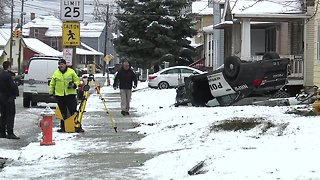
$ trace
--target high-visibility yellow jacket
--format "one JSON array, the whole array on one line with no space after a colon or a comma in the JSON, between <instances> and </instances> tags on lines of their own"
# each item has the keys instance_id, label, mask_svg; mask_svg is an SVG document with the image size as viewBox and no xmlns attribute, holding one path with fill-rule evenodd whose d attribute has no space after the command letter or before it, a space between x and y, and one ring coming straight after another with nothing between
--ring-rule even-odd
<instances>
[{"instance_id":1,"label":"high-visibility yellow jacket","mask_svg":"<svg viewBox=\"0 0 320 180\"><path fill-rule=\"evenodd\" d=\"M52 94L56 96L63 96L73 94L77 94L76 89L74 88L68 88L68 86L70 82L74 82L74 83L77 88L80 82L79 78L73 69L69 68L67 68L67 69L63 74L59 69L55 71L50 82L50 85L49 94Z\"/></svg>"}]
</instances>

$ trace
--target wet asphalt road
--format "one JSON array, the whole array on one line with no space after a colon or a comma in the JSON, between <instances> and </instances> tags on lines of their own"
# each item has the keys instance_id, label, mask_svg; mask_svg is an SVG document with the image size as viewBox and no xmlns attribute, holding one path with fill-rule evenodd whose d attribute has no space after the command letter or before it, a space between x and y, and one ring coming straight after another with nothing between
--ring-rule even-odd
<instances>
[{"instance_id":1,"label":"wet asphalt road","mask_svg":"<svg viewBox=\"0 0 320 180\"><path fill-rule=\"evenodd\" d=\"M142 136L135 132L125 131L132 128L138 124L133 123L131 118L135 116L135 111L133 107L130 116L121 116L119 108L109 108L111 115L117 122L117 134L112 127L105 112L85 112L83 123L84 133L76 133L77 140L85 145L92 144L96 146L101 145L102 148L87 147L84 152L70 156L64 159L66 163L51 170L53 173L41 174L36 178L33 174L32 179L118 179L146 179L136 174L136 171L144 162L152 157L152 155L140 153L139 151L128 147L131 143L142 138ZM39 142L38 138L41 131L39 124L40 117L36 112L28 111L22 107L22 91L16 101L16 106L17 112L15 126L15 131L16 135L20 136L21 140L14 140L0 139L0 149L11 149L18 150L26 146L32 142ZM119 94L109 94L104 96L107 102L119 103L120 99ZM27 174L24 173L20 174L15 174L12 178L17 179L28 178ZM16 164L8 160L7 169L11 166L28 166L28 164ZM58 127L58 121L54 121L54 127ZM39 109L44 107L35 107ZM100 81L96 79L98 83Z\"/></svg>"}]
</instances>

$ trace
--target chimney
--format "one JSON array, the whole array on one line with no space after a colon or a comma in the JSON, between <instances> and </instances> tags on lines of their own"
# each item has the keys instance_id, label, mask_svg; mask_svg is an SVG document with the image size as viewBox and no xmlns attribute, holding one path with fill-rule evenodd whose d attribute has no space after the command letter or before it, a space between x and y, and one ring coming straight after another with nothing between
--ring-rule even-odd
<instances>
[{"instance_id":1,"label":"chimney","mask_svg":"<svg viewBox=\"0 0 320 180\"><path fill-rule=\"evenodd\" d=\"M31 13L31 18L30 16L31 20L33 20L35 19L35 13Z\"/></svg>"}]
</instances>

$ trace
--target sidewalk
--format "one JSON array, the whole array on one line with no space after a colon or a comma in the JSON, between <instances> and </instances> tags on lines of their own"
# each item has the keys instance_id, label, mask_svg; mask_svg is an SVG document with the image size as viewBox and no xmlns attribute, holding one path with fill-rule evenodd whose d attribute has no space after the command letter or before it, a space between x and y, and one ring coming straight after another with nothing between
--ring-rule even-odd
<instances>
[{"instance_id":1,"label":"sidewalk","mask_svg":"<svg viewBox=\"0 0 320 180\"><path fill-rule=\"evenodd\" d=\"M91 94L88 100L82 123L85 133L57 133L59 121L54 121L53 137L56 144L51 146L40 146L40 128L37 123L39 120L39 115L43 108L31 108L22 112L17 114L15 132L22 138L16 141L4 139L0 139L0 157L12 157L6 161L5 167L0 174L0 178L31 179L61 179L129 179L143 179L136 174L142 164L153 156L140 153L136 150L128 148L131 143L143 137L134 132L127 131L135 126L131 118L135 116L135 111L133 107L130 116L122 116L120 113L120 97L118 92L109 87L104 86L101 91L111 115L117 123L117 127L118 133L115 132L111 125L102 103L97 94L93 93L95 91L93 87L90 90ZM105 78L96 77L96 81L101 85L105 82Z\"/></svg>"}]
</instances>

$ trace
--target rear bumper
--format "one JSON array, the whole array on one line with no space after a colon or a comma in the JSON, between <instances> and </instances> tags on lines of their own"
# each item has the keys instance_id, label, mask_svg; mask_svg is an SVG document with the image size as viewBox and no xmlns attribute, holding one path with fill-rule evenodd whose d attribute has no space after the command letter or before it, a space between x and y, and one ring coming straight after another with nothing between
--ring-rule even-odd
<instances>
[{"instance_id":1,"label":"rear bumper","mask_svg":"<svg viewBox=\"0 0 320 180\"><path fill-rule=\"evenodd\" d=\"M153 88L157 88L158 86L158 82L150 82L149 80L148 85L149 87Z\"/></svg>"},{"instance_id":2,"label":"rear bumper","mask_svg":"<svg viewBox=\"0 0 320 180\"><path fill-rule=\"evenodd\" d=\"M270 80L266 82L262 85L257 88L254 88L253 91L256 92L262 92L275 91L280 89L285 86L286 82L287 84L287 79L283 79L285 78L281 79Z\"/></svg>"},{"instance_id":3,"label":"rear bumper","mask_svg":"<svg viewBox=\"0 0 320 180\"><path fill-rule=\"evenodd\" d=\"M24 92L23 95L24 98L28 98L32 101L30 102L41 102L52 103L56 103L56 102L52 97L51 99L48 93L40 93L36 94L34 93Z\"/></svg>"}]
</instances>

